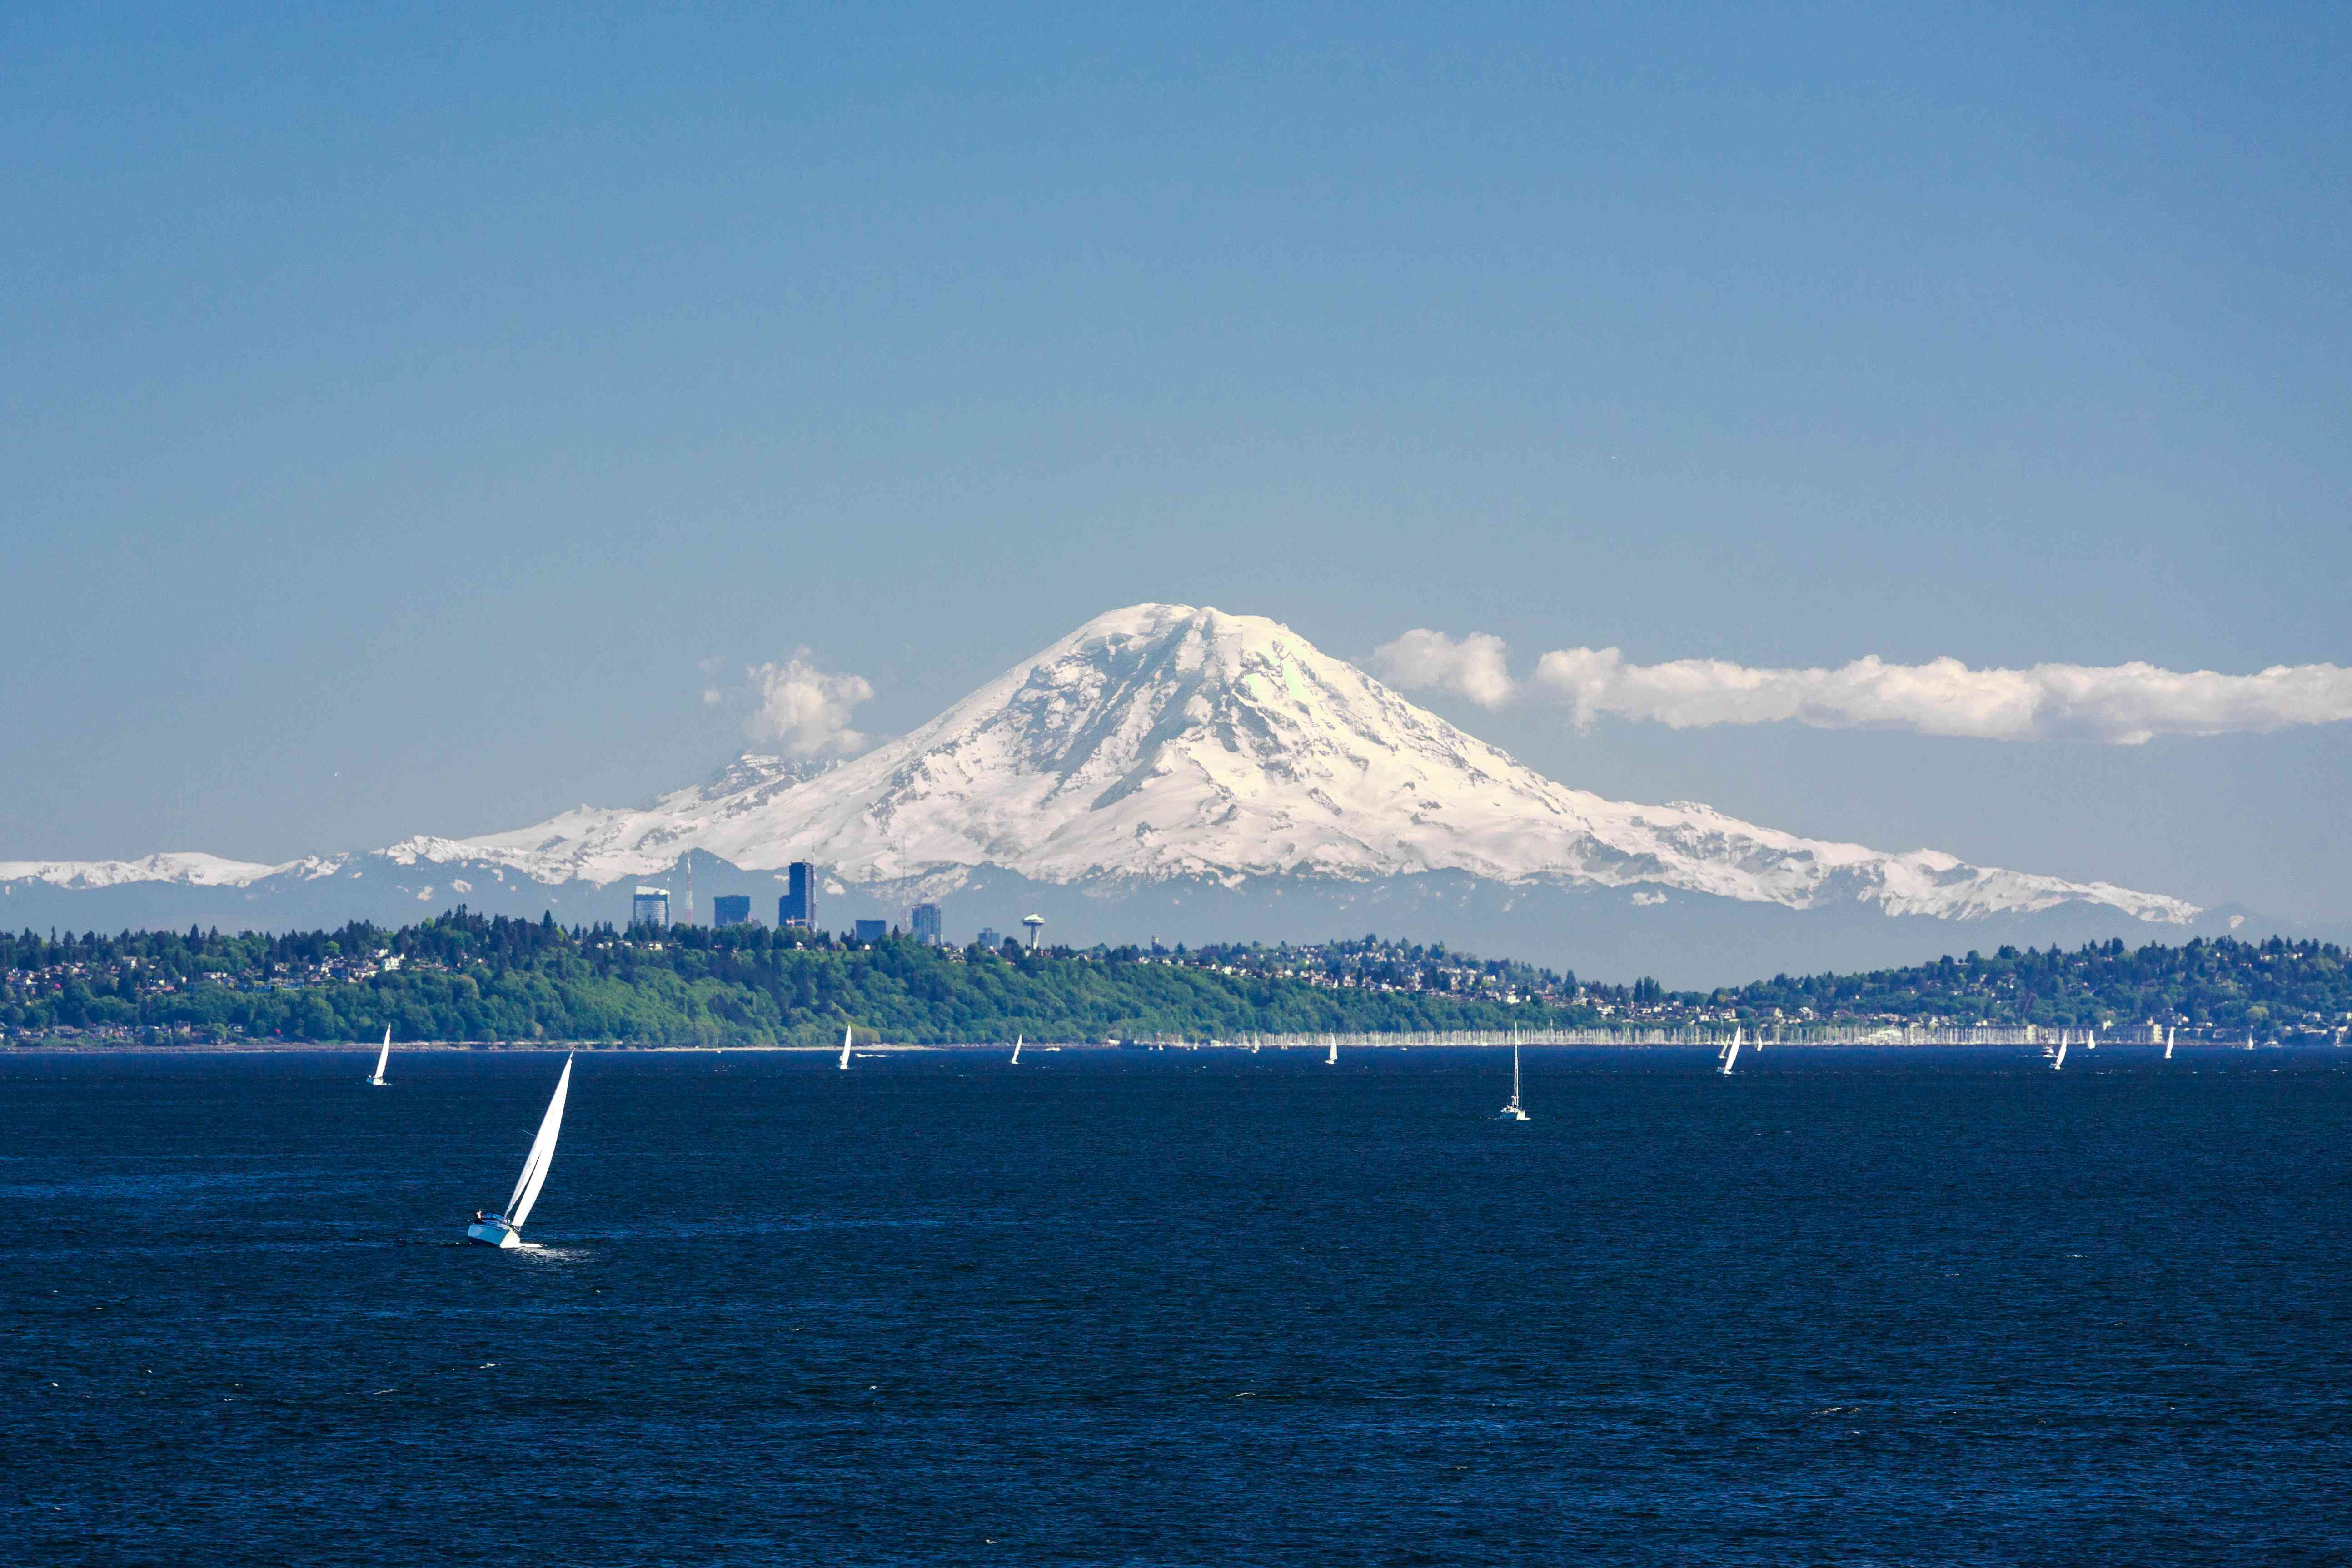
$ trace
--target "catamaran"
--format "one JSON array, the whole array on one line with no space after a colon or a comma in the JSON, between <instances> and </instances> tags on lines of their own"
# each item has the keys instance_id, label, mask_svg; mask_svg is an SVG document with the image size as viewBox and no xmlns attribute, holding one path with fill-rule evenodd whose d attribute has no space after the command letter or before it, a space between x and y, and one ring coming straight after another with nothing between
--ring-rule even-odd
<instances>
[{"instance_id":1,"label":"catamaran","mask_svg":"<svg viewBox=\"0 0 2352 1568\"><path fill-rule=\"evenodd\" d=\"M1513 1088L1510 1100L1500 1113L1501 1119L1523 1122L1529 1120L1521 1104L1520 1058L1518 1043L1515 1037L1512 1044Z\"/></svg>"},{"instance_id":2,"label":"catamaran","mask_svg":"<svg viewBox=\"0 0 2352 1568\"><path fill-rule=\"evenodd\" d=\"M842 1070L848 1070L851 1060L852 1029L845 1026L841 1056L837 1067Z\"/></svg>"},{"instance_id":3,"label":"catamaran","mask_svg":"<svg viewBox=\"0 0 2352 1568\"><path fill-rule=\"evenodd\" d=\"M1744 1033L1743 1028L1736 1027L1734 1035L1725 1050L1720 1072L1727 1077L1731 1074L1743 1042Z\"/></svg>"},{"instance_id":4,"label":"catamaran","mask_svg":"<svg viewBox=\"0 0 2352 1568\"><path fill-rule=\"evenodd\" d=\"M1017 1065L1021 1051L1024 1037L1017 1033L1016 1041L1010 1060L1011 1064Z\"/></svg>"},{"instance_id":5,"label":"catamaran","mask_svg":"<svg viewBox=\"0 0 2352 1568\"><path fill-rule=\"evenodd\" d=\"M385 1076L387 1067L392 1029L387 1026L378 1061L368 1081L372 1087L385 1087L387 1082Z\"/></svg>"},{"instance_id":6,"label":"catamaran","mask_svg":"<svg viewBox=\"0 0 2352 1568\"><path fill-rule=\"evenodd\" d=\"M522 1173L503 1213L485 1215L478 1213L467 1231L468 1240L502 1248L519 1248L522 1244L520 1233L544 1184L557 1142L568 1091L572 1059L569 1054L542 1122L530 1148Z\"/></svg>"}]
</instances>

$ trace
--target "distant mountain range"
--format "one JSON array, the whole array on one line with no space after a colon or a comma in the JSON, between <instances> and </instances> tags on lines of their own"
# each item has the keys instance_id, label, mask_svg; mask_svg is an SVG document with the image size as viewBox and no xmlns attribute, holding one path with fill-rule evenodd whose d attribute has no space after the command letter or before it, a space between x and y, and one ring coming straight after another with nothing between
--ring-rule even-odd
<instances>
[{"instance_id":1,"label":"distant mountain range","mask_svg":"<svg viewBox=\"0 0 2352 1568\"><path fill-rule=\"evenodd\" d=\"M357 916L396 921L444 905L620 921L638 879L670 878L688 856L699 892L758 891L769 917L782 867L808 858L829 872L824 923L876 913L900 920L918 898L947 900L952 932L1045 912L1051 940L1266 940L1383 931L1606 973L1654 973L1676 984L1885 962L2008 942L2175 938L2240 924L2243 911L2205 911L2175 897L1968 864L1930 849L1894 854L1761 828L1693 802L1651 806L1612 801L1549 780L1271 620L1181 605L1143 605L1098 616L904 737L830 766L747 753L710 780L635 810L582 806L530 827L460 840L420 836L373 851L261 866L189 852L107 862L0 862L0 925L217 923L277 929Z\"/></svg>"}]
</instances>

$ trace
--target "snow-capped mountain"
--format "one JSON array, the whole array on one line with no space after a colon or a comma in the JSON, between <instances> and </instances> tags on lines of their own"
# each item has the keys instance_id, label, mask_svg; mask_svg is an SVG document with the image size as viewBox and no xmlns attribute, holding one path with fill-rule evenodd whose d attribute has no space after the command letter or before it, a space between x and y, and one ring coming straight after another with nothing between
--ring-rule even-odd
<instances>
[{"instance_id":1,"label":"snow-capped mountain","mask_svg":"<svg viewBox=\"0 0 2352 1568\"><path fill-rule=\"evenodd\" d=\"M662 874L691 850L752 872L814 859L849 887L948 891L985 872L1105 895L1173 883L1231 890L1275 878L1360 884L1440 874L1502 886L1629 890L1636 906L1677 894L1795 910L1861 905L1885 914L1967 920L2082 905L2139 922L2185 925L2200 911L2172 897L1975 866L1928 849L1895 854L1775 832L1689 802L1654 807L1612 801L1547 779L1269 619L1181 605L1143 605L1098 616L908 735L848 762L824 767L747 755L712 780L635 810L581 807L530 827L467 839L416 837L367 856L268 868L183 854L134 862L0 865L0 877L81 888L166 879L204 886L362 875L368 865L447 876L439 888L472 890L458 875L593 887Z\"/></svg>"},{"instance_id":2,"label":"snow-capped mountain","mask_svg":"<svg viewBox=\"0 0 2352 1568\"><path fill-rule=\"evenodd\" d=\"M1244 879L1306 874L1360 880L1447 870L1508 884L1545 879L1610 888L1646 886L1805 910L1836 899L1873 903L1888 913L1966 918L2082 900L2150 921L2186 922L2197 909L2175 898L1969 865L1932 850L1891 854L1760 828L1692 802L1654 807L1612 801L1547 779L1269 619L1183 605L1143 605L1098 616L901 739L830 770L793 770L772 758L745 757L711 784L671 794L643 811L580 808L530 827L465 840L414 839L385 851L395 858L497 864L542 882L657 876L691 848L753 870L814 859L848 882L954 885L984 866L1051 885L1202 879L1233 887Z\"/></svg>"}]
</instances>

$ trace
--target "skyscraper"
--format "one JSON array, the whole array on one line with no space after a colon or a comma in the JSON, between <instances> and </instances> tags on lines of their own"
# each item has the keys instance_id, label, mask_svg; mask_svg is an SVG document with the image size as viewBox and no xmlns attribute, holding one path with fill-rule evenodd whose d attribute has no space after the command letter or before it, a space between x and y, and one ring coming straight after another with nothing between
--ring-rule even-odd
<instances>
[{"instance_id":1,"label":"skyscraper","mask_svg":"<svg viewBox=\"0 0 2352 1568\"><path fill-rule=\"evenodd\" d=\"M667 889L641 885L636 888L632 900L630 923L632 927L644 926L665 928L669 924L669 895Z\"/></svg>"},{"instance_id":2,"label":"skyscraper","mask_svg":"<svg viewBox=\"0 0 2352 1568\"><path fill-rule=\"evenodd\" d=\"M816 922L816 868L811 862L796 861L787 867L787 892L779 900L779 926L814 929Z\"/></svg>"},{"instance_id":3,"label":"skyscraper","mask_svg":"<svg viewBox=\"0 0 2352 1568\"><path fill-rule=\"evenodd\" d=\"M941 941L941 911L938 902L925 902L913 905L910 916L910 932L917 941L937 946Z\"/></svg>"},{"instance_id":4,"label":"skyscraper","mask_svg":"<svg viewBox=\"0 0 2352 1568\"><path fill-rule=\"evenodd\" d=\"M853 940L862 942L875 942L884 941L888 935L888 925L887 921L879 919L859 919L853 921Z\"/></svg>"},{"instance_id":5,"label":"skyscraper","mask_svg":"<svg viewBox=\"0 0 2352 1568\"><path fill-rule=\"evenodd\" d=\"M748 896L731 895L719 895L712 900L714 924L719 927L749 924L751 921L751 900Z\"/></svg>"}]
</instances>

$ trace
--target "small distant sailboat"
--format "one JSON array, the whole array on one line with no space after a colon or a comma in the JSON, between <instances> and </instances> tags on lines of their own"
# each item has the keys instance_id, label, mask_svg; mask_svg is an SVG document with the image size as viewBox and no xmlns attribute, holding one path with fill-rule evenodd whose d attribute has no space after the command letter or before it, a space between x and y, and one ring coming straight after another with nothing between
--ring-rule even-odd
<instances>
[{"instance_id":1,"label":"small distant sailboat","mask_svg":"<svg viewBox=\"0 0 2352 1568\"><path fill-rule=\"evenodd\" d=\"M2070 1031L2062 1029L2053 1062L2053 1070L2062 1070L2066 1057L2070 1037Z\"/></svg>"},{"instance_id":2,"label":"small distant sailboat","mask_svg":"<svg viewBox=\"0 0 2352 1568\"><path fill-rule=\"evenodd\" d=\"M1337 1040L1334 1038L1329 1041L1326 1065L1337 1065L1339 1059Z\"/></svg>"},{"instance_id":3,"label":"small distant sailboat","mask_svg":"<svg viewBox=\"0 0 2352 1568\"><path fill-rule=\"evenodd\" d=\"M1520 1052L1518 1043L1515 1037L1512 1044L1513 1086L1510 1100L1499 1114L1502 1120L1524 1122L1529 1119L1521 1103Z\"/></svg>"},{"instance_id":4,"label":"small distant sailboat","mask_svg":"<svg viewBox=\"0 0 2352 1568\"><path fill-rule=\"evenodd\" d=\"M2174 1044L2174 1026L2167 1026L2165 1033L2163 1060L2172 1060Z\"/></svg>"},{"instance_id":5,"label":"small distant sailboat","mask_svg":"<svg viewBox=\"0 0 2352 1568\"><path fill-rule=\"evenodd\" d=\"M1731 1075L1743 1042L1744 1029L1736 1026L1734 1036L1725 1049L1720 1071L1725 1076Z\"/></svg>"},{"instance_id":6,"label":"small distant sailboat","mask_svg":"<svg viewBox=\"0 0 2352 1568\"><path fill-rule=\"evenodd\" d=\"M509 1249L521 1247L520 1232L544 1185L554 1152L566 1102L572 1061L569 1054L541 1124L530 1146L520 1177L503 1213L485 1215L478 1213L467 1233L470 1241Z\"/></svg>"},{"instance_id":7,"label":"small distant sailboat","mask_svg":"<svg viewBox=\"0 0 2352 1568\"><path fill-rule=\"evenodd\" d=\"M388 1083L385 1075L387 1067L392 1031L388 1025L373 1072L367 1082L373 1087L384 1087Z\"/></svg>"},{"instance_id":8,"label":"small distant sailboat","mask_svg":"<svg viewBox=\"0 0 2352 1568\"><path fill-rule=\"evenodd\" d=\"M1015 1046L1013 1050L1010 1061L1011 1065L1015 1065L1019 1062L1024 1036L1017 1034Z\"/></svg>"},{"instance_id":9,"label":"small distant sailboat","mask_svg":"<svg viewBox=\"0 0 2352 1568\"><path fill-rule=\"evenodd\" d=\"M2085 1030L2085 1037L2084 1044L2086 1049L2095 1049L2097 1043L2095 1036L2095 1029Z\"/></svg>"},{"instance_id":10,"label":"small distant sailboat","mask_svg":"<svg viewBox=\"0 0 2352 1568\"><path fill-rule=\"evenodd\" d=\"M837 1067L842 1070L846 1070L850 1068L852 1038L852 1029L845 1026L841 1056Z\"/></svg>"},{"instance_id":11,"label":"small distant sailboat","mask_svg":"<svg viewBox=\"0 0 2352 1568\"><path fill-rule=\"evenodd\" d=\"M2245 1046L2246 1050L2252 1051L2256 1048L2254 1034L2250 1028Z\"/></svg>"}]
</instances>

